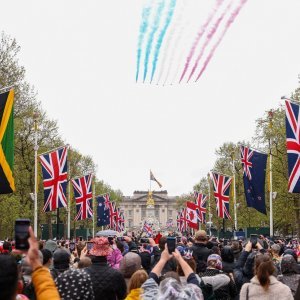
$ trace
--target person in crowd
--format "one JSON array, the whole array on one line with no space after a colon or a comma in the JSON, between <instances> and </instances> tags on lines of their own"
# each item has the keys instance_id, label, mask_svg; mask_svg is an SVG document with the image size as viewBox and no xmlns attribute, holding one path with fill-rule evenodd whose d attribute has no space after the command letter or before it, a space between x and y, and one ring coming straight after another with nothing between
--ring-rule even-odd
<instances>
[{"instance_id":1,"label":"person in crowd","mask_svg":"<svg viewBox=\"0 0 300 300\"><path fill-rule=\"evenodd\" d=\"M105 237L97 237L92 240L94 244L90 252L92 262L91 266L84 270L89 274L91 278L94 295L96 300L105 299L119 299L124 299L126 296L126 284L124 279L122 275L119 271L112 268L108 265L107 261L107 257L112 251L108 239Z\"/></svg>"},{"instance_id":2,"label":"person in crowd","mask_svg":"<svg viewBox=\"0 0 300 300\"><path fill-rule=\"evenodd\" d=\"M43 249L41 250L40 250L43 256L43 266L44 266L49 269L52 265L53 261L53 256L51 251L47 249Z\"/></svg>"},{"instance_id":3,"label":"person in crowd","mask_svg":"<svg viewBox=\"0 0 300 300\"><path fill-rule=\"evenodd\" d=\"M53 267L50 271L53 278L54 279L61 273L62 273L69 269L70 265L70 255L66 250L62 249L58 249L54 252L53 257Z\"/></svg>"},{"instance_id":4,"label":"person in crowd","mask_svg":"<svg viewBox=\"0 0 300 300\"><path fill-rule=\"evenodd\" d=\"M234 260L234 254L231 246L226 246L222 248L221 254L222 262L222 267L223 265L222 271L228 274L232 273L233 275L233 270L235 265Z\"/></svg>"},{"instance_id":5,"label":"person in crowd","mask_svg":"<svg viewBox=\"0 0 300 300\"><path fill-rule=\"evenodd\" d=\"M222 267L222 260L220 256L216 254L212 254L208 257L207 262L207 267L206 272L202 273L201 277L209 276L213 277L220 274L223 274ZM229 282L229 283L219 288L214 290L215 295L217 300L224 299L233 299L237 294L237 292L235 284L231 277L228 274Z\"/></svg>"},{"instance_id":6,"label":"person in crowd","mask_svg":"<svg viewBox=\"0 0 300 300\"><path fill-rule=\"evenodd\" d=\"M159 241L159 247L156 246L154 241L153 239L149 239L150 245L153 246L153 253L154 257L153 264L152 266L157 264L160 259L162 252L164 251L167 240L167 238L166 236L162 236ZM176 272L177 266L176 259L173 257L171 257L171 259L167 261L163 268L162 273L163 276L166 272L172 271Z\"/></svg>"},{"instance_id":7,"label":"person in crowd","mask_svg":"<svg viewBox=\"0 0 300 300\"><path fill-rule=\"evenodd\" d=\"M254 260L256 255L260 253L265 253L265 251L260 244L261 243L257 243L256 248L257 249L252 249L252 244L250 240L245 246L244 250L241 253L239 258L233 271L234 279L237 289L238 293L245 282L246 283L250 282L250 281L254 275Z\"/></svg>"},{"instance_id":8,"label":"person in crowd","mask_svg":"<svg viewBox=\"0 0 300 300\"><path fill-rule=\"evenodd\" d=\"M57 243L54 241L50 239L48 240L47 240L44 246L44 249L48 249L52 254L56 251L57 247Z\"/></svg>"},{"instance_id":9,"label":"person in crowd","mask_svg":"<svg viewBox=\"0 0 300 300\"><path fill-rule=\"evenodd\" d=\"M120 265L120 261L121 262L123 258L122 254L120 250L117 246L115 240L115 239L112 240L112 244L111 246L112 250L110 254L107 257L108 264L113 268L115 269L119 269Z\"/></svg>"},{"instance_id":10,"label":"person in crowd","mask_svg":"<svg viewBox=\"0 0 300 300\"><path fill-rule=\"evenodd\" d=\"M32 283L34 287L35 292L35 296L37 300L59 300L60 298L59 294L54 282L48 269L43 266L41 257L39 253L39 246L38 242L35 237L33 231L31 227L29 227L29 249L26 255L26 259L31 268L32 272ZM5 264L0 261L0 299L11 300L16 299L16 288L18 281L18 277L16 264L10 262L10 266ZM0 255L0 260L5 256ZM6 256L10 259L12 257ZM19 299L23 299L20 296Z\"/></svg>"},{"instance_id":11,"label":"person in crowd","mask_svg":"<svg viewBox=\"0 0 300 300\"><path fill-rule=\"evenodd\" d=\"M83 300L91 300L95 299L90 275L83 270L77 269L69 269L64 272L59 274L55 280L56 285L60 294L61 298L65 300L70 299L70 300L74 299Z\"/></svg>"},{"instance_id":12,"label":"person in crowd","mask_svg":"<svg viewBox=\"0 0 300 300\"><path fill-rule=\"evenodd\" d=\"M139 254L132 252L128 252L123 258L120 264L120 268L119 270L123 276L125 280L127 288L129 287L130 278L136 271L141 270L141 258Z\"/></svg>"},{"instance_id":13,"label":"person in crowd","mask_svg":"<svg viewBox=\"0 0 300 300\"><path fill-rule=\"evenodd\" d=\"M139 300L141 296L142 292L141 286L148 278L148 274L143 270L136 270L132 275L129 282L128 289L128 294L126 298L124 299L129 300Z\"/></svg>"},{"instance_id":14,"label":"person in crowd","mask_svg":"<svg viewBox=\"0 0 300 300\"><path fill-rule=\"evenodd\" d=\"M144 245L142 245L139 250L139 255L141 259L142 268L149 274L151 270L154 263L154 257L153 253L152 256L148 246Z\"/></svg>"},{"instance_id":15,"label":"person in crowd","mask_svg":"<svg viewBox=\"0 0 300 300\"><path fill-rule=\"evenodd\" d=\"M18 268L17 263L14 257L10 255L0 255L0 299L14 300L17 299L24 300L28 299L25 295L21 295L17 293L18 287L18 285L22 285L22 282L19 281Z\"/></svg>"},{"instance_id":16,"label":"person in crowd","mask_svg":"<svg viewBox=\"0 0 300 300\"><path fill-rule=\"evenodd\" d=\"M281 257L280 254L279 254L281 250L281 246L278 244L274 244L271 246L271 250L272 260L276 268L275 270L277 275L281 274L280 265L281 261Z\"/></svg>"},{"instance_id":17,"label":"person in crowd","mask_svg":"<svg viewBox=\"0 0 300 300\"><path fill-rule=\"evenodd\" d=\"M197 273L204 272L205 272L207 265L207 259L210 254L212 254L212 250L207 248L207 238L206 231L202 230L200 230L196 232L195 237L195 241L192 247L190 247L190 251L192 251L194 259L195 259L197 266Z\"/></svg>"},{"instance_id":18,"label":"person in crowd","mask_svg":"<svg viewBox=\"0 0 300 300\"><path fill-rule=\"evenodd\" d=\"M80 269L83 269L88 267L92 265L92 262L90 257L85 256L85 257L80 258L80 259L77 266L79 270Z\"/></svg>"},{"instance_id":19,"label":"person in crowd","mask_svg":"<svg viewBox=\"0 0 300 300\"><path fill-rule=\"evenodd\" d=\"M277 279L281 282L290 287L293 296L295 296L300 280L299 268L295 259L292 255L288 254L286 254L282 257L281 264L281 269L282 275L279 275Z\"/></svg>"},{"instance_id":20,"label":"person in crowd","mask_svg":"<svg viewBox=\"0 0 300 300\"><path fill-rule=\"evenodd\" d=\"M233 241L231 245L232 250L233 252L234 258L234 262L237 262L238 259L242 250L243 250L243 248L240 242L238 241Z\"/></svg>"},{"instance_id":21,"label":"person in crowd","mask_svg":"<svg viewBox=\"0 0 300 300\"><path fill-rule=\"evenodd\" d=\"M195 274L196 270L196 263L194 258L193 257L191 252L189 251L185 251L181 252L178 246L177 249L180 253L185 261L190 267L193 271ZM179 276L180 281L183 285L187 284L186 279L184 273L180 264L178 264L177 267L177 273Z\"/></svg>"},{"instance_id":22,"label":"person in crowd","mask_svg":"<svg viewBox=\"0 0 300 300\"><path fill-rule=\"evenodd\" d=\"M159 299L184 299L183 296L186 299L204 299L201 290L198 286L199 282L196 277L195 274L189 266L184 260L181 255L176 248L175 252L171 256L169 253L166 244L164 249L161 253L159 260L150 273L149 277L142 286L143 292L142 299L149 300L158 298ZM178 262L181 266L186 278L188 283L184 288L175 278L167 278L162 281L159 286L159 278L165 265L172 257L176 258Z\"/></svg>"},{"instance_id":23,"label":"person in crowd","mask_svg":"<svg viewBox=\"0 0 300 300\"><path fill-rule=\"evenodd\" d=\"M280 282L272 275L275 271L275 267L272 260L268 254L260 254L255 257L255 267L254 271L255 275L250 281L250 283L245 283L242 287L240 294L240 300L249 299L249 300L254 299L265 300L263 299L286 300L292 300L293 298L292 292L288 286Z\"/></svg>"}]
</instances>

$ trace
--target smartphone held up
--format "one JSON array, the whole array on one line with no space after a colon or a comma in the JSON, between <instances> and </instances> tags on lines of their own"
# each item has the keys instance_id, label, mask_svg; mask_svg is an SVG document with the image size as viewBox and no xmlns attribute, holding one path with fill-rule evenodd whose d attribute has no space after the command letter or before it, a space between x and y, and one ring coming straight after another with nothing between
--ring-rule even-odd
<instances>
[{"instance_id":1,"label":"smartphone held up","mask_svg":"<svg viewBox=\"0 0 300 300\"><path fill-rule=\"evenodd\" d=\"M28 240L29 236L29 232L30 220L28 219L17 219L15 222L15 248L19 250L28 250L29 248L29 244Z\"/></svg>"}]
</instances>

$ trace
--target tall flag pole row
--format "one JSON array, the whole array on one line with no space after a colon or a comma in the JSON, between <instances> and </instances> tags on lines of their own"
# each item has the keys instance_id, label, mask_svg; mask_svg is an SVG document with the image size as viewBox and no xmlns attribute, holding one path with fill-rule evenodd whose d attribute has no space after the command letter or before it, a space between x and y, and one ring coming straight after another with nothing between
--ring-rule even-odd
<instances>
[{"instance_id":1,"label":"tall flag pole row","mask_svg":"<svg viewBox=\"0 0 300 300\"><path fill-rule=\"evenodd\" d=\"M68 160L69 144L37 155L38 148L37 139L37 122L38 116L34 114L35 143L34 147L35 153L34 216L34 233L37 234L37 162L39 158L42 169L44 193L44 212L57 210L57 226L59 222L59 208L66 208L68 212L68 239L70 235L70 220L71 182L73 187L76 204L76 212L75 221L93 219L93 236L95 231L94 224L95 218L93 206L97 204L97 226L107 226L117 231L123 231L125 222L123 213L110 198L108 193L95 197L95 184L93 185L93 174L88 174L81 177L70 179L69 175ZM207 176L208 186L208 196L195 191L194 201L187 201L184 208L178 211L177 222L177 230L183 232L190 229L198 229L200 223L206 223L211 233L211 186L216 203L217 216L223 219L231 219L229 208L230 188L233 181L234 215L234 226L237 231L237 209L235 185L235 161L232 157L232 176L226 175L213 171ZM13 112L14 92L10 86L1 90L0 99L0 194L7 194L15 191L15 186L13 174L14 152L14 127ZM266 214L265 191L266 168L268 155L262 151L256 150L247 146L241 145L240 150L240 159L242 164L244 189L247 206L255 209L259 212ZM300 123L299 102L282 96L285 100L286 116L286 142L288 166L288 192L293 193L300 193ZM269 148L270 214L270 235L273 236L273 203L272 174L272 139L270 139ZM161 187L163 187L150 170L150 185L153 180ZM269 111L269 127L273 126L273 112ZM68 183L68 197L66 196ZM10 91L1 92L5 89Z\"/></svg>"},{"instance_id":2,"label":"tall flag pole row","mask_svg":"<svg viewBox=\"0 0 300 300\"><path fill-rule=\"evenodd\" d=\"M69 180L68 201L66 195L66 190L68 179L68 166L67 159L69 146L64 146L39 155L40 162L42 167L44 191L44 204L43 211L46 212L57 210L57 214L59 214L59 208L67 208L68 212L68 238L70 238L70 197L71 193L70 188L72 184L76 206L76 210L75 221L90 219L93 221L93 236L95 231L94 224L93 199L93 190L95 194L95 190L93 187L93 174L89 174ZM97 197L98 204L101 204L98 199L102 197L104 201L104 207L107 211L109 223L104 225L100 222L98 226L109 225L110 228L119 231L124 230L124 216L120 209L116 207L116 203L110 201L109 194L107 194ZM106 216L101 209L99 211L99 205L97 205L98 217L106 219Z\"/></svg>"}]
</instances>

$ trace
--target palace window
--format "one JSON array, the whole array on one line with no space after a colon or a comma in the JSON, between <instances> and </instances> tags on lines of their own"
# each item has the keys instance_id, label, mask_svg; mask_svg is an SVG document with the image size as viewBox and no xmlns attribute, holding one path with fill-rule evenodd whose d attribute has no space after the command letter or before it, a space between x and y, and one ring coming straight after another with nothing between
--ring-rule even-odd
<instances>
[{"instance_id":1,"label":"palace window","mask_svg":"<svg viewBox=\"0 0 300 300\"><path fill-rule=\"evenodd\" d=\"M132 215L132 210L128 210L128 216L131 217Z\"/></svg>"}]
</instances>

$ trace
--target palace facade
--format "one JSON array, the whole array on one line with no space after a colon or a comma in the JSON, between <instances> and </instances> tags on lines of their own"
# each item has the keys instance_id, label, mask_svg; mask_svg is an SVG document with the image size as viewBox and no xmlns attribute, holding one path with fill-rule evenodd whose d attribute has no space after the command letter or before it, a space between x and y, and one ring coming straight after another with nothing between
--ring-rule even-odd
<instances>
[{"instance_id":1,"label":"palace facade","mask_svg":"<svg viewBox=\"0 0 300 300\"><path fill-rule=\"evenodd\" d=\"M153 224L154 229L162 229L166 228L166 222L172 220L173 222L173 227L176 227L177 208L176 207L176 196L169 196L166 190L163 191L154 191L150 192L146 191L134 191L133 196L124 196L122 201L120 204L120 208L124 211L125 221L125 227L130 230L137 230L141 229L143 225L145 220Z\"/></svg>"}]
</instances>

